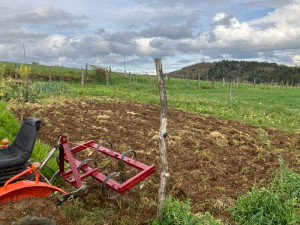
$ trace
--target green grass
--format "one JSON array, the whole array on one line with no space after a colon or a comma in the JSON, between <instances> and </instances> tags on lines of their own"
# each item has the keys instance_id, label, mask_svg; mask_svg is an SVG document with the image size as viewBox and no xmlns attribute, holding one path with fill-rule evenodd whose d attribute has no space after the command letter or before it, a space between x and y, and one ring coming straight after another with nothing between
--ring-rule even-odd
<instances>
[{"instance_id":1,"label":"green grass","mask_svg":"<svg viewBox=\"0 0 300 225\"><path fill-rule=\"evenodd\" d=\"M268 127L277 128L284 131L300 132L300 90L295 88L288 89L276 87L271 88L258 85L254 86L249 84L241 84L239 89L234 85L232 92L232 100L228 103L228 84L223 88L221 83L215 81L215 89L211 89L211 82L201 81L201 87L199 90L197 81L189 81L190 86L186 86L184 80L178 79L171 79L170 85L166 84L168 103L169 107L183 110L189 112L215 116L219 118L236 120L253 125L260 125ZM159 105L160 103L156 77L147 78L141 74L138 79L138 86L135 85L135 77L133 74L131 86L127 80L113 75L109 87L102 83L90 83L83 86L77 83L68 83L66 86L66 91L68 95L76 97L81 96L100 96L120 98L151 104ZM151 79L154 83L153 87Z\"/></svg>"},{"instance_id":2,"label":"green grass","mask_svg":"<svg viewBox=\"0 0 300 225\"><path fill-rule=\"evenodd\" d=\"M256 184L253 186L252 191L244 195L238 197L236 206L231 209L234 220L239 224L271 224L300 224L300 175L290 170L286 165L284 166L281 159L281 165L279 173L273 179L268 188L258 188Z\"/></svg>"},{"instance_id":3,"label":"green grass","mask_svg":"<svg viewBox=\"0 0 300 225\"><path fill-rule=\"evenodd\" d=\"M61 66L51 66L51 75L53 76L57 76L61 77L68 76L81 77L81 69L77 68L69 68ZM49 75L49 66L33 64L28 64L31 68L31 70L32 74L36 74L45 76L46 77L50 76ZM15 68L15 63L9 62L0 62L1 63L6 64L6 74L14 74ZM90 74L90 76L94 76L94 72L92 70L88 70L88 74ZM16 63L18 68L19 68L22 63Z\"/></svg>"},{"instance_id":4,"label":"green grass","mask_svg":"<svg viewBox=\"0 0 300 225\"><path fill-rule=\"evenodd\" d=\"M190 212L191 206L191 200L187 198L186 202L181 202L177 200L172 198L172 196L168 196L165 200L163 204L162 215L162 219L160 222L157 220L153 220L152 225L171 225L169 224L176 225L207 225L205 224L214 225L220 225L222 224L220 220L215 220L212 215L208 212L207 212L203 215L198 214L196 215Z\"/></svg>"}]
</instances>

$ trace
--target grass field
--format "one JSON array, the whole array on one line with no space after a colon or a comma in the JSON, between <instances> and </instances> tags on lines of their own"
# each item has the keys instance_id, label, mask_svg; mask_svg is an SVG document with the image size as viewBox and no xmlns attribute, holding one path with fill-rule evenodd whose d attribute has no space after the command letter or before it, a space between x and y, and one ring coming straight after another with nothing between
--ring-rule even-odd
<instances>
[{"instance_id":1,"label":"grass field","mask_svg":"<svg viewBox=\"0 0 300 225\"><path fill-rule=\"evenodd\" d=\"M52 75L61 76L76 76L80 77L81 75L81 69L74 68L70 68L59 66L51 66L51 73ZM46 76L50 75L49 74L49 66L33 64L29 64L30 68L31 67L33 75L34 74L38 74ZM13 74L15 70L15 63L9 62L1 62L1 63L6 65L6 73L10 73ZM22 63L16 63L18 68L19 68Z\"/></svg>"},{"instance_id":2,"label":"grass field","mask_svg":"<svg viewBox=\"0 0 300 225\"><path fill-rule=\"evenodd\" d=\"M271 88L258 85L254 86L249 84L241 84L239 88L233 87L232 92L232 99L228 103L228 84L223 88L221 83L215 82L215 89L211 89L211 83L206 81L201 81L201 88L198 90L198 81L190 81L188 86L185 85L184 80L178 79L171 79L170 84L166 84L168 100L168 106L190 112L208 115L212 115L219 118L236 120L255 125L277 128L285 131L300 132L300 90L295 88L293 89L288 89L276 87ZM149 104L159 105L159 94L156 85L156 77L151 77L139 76L137 87L134 82L130 85L127 80L119 77L113 77L109 86L92 83L83 86L74 83L66 85L67 94L73 96L99 96L123 98L128 100L132 100Z\"/></svg>"},{"instance_id":3,"label":"grass field","mask_svg":"<svg viewBox=\"0 0 300 225\"><path fill-rule=\"evenodd\" d=\"M280 129L284 131L300 132L300 89L296 88L265 85L240 84L238 89L234 83L232 90L232 99L228 103L228 83L223 87L221 82L215 82L215 88L211 89L211 82L201 81L201 89L198 88L198 81L190 79L188 87L183 79L171 79L169 84L166 83L169 107L180 109L190 112L211 115L220 118L237 120L254 125L259 125L276 128ZM114 97L146 103L159 105L159 99L156 76L152 76L138 75L138 85L135 84L135 74L130 75L132 83L129 85L128 76L126 80L121 73L112 73L109 87L102 83L91 83L81 86L79 83L71 82L66 83L65 94L72 96L97 96ZM52 76L56 75L62 77L72 76L81 77L81 69L52 66ZM60 88L56 88L52 85L46 83L35 85L40 88L38 93L42 96L50 96L52 91L57 93ZM32 73L48 76L50 67L46 66L32 64ZM15 63L3 62L6 66L6 73L13 73ZM95 75L93 70L88 70L89 76L94 77ZM45 90L44 94L41 89Z\"/></svg>"}]
</instances>

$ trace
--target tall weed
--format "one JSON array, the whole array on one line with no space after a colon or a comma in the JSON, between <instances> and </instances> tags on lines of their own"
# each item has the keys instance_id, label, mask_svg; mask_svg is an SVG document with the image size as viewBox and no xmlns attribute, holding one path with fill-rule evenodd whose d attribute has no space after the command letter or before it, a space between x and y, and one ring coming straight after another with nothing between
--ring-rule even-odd
<instances>
[{"instance_id":1,"label":"tall weed","mask_svg":"<svg viewBox=\"0 0 300 225\"><path fill-rule=\"evenodd\" d=\"M239 224L300 224L300 202L299 198L300 194L300 175L290 170L286 164L284 167L282 160L280 159L281 166L278 174L273 179L268 188L258 188L256 184L253 186L252 191L245 195L239 196L235 207L231 208L233 219Z\"/></svg>"},{"instance_id":2,"label":"tall weed","mask_svg":"<svg viewBox=\"0 0 300 225\"><path fill-rule=\"evenodd\" d=\"M191 203L190 199L187 199L186 202L181 202L177 200L173 199L171 196L167 198L166 199L163 205L163 215L162 220L160 223L156 220L151 224L154 225L206 225L219 225L223 224L218 220L215 220L212 215L208 212L201 216L197 216L194 214L190 212L190 207Z\"/></svg>"}]
</instances>

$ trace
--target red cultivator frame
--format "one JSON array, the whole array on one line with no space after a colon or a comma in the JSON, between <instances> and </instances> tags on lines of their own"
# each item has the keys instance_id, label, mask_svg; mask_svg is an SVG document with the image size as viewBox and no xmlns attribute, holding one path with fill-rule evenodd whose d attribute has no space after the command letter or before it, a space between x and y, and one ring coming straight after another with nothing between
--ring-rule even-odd
<instances>
[{"instance_id":1,"label":"red cultivator frame","mask_svg":"<svg viewBox=\"0 0 300 225\"><path fill-rule=\"evenodd\" d=\"M123 155L106 148L100 145L106 142L111 143L107 141L104 141L99 144L93 143L95 142L91 140L86 142L80 145L70 148L66 136L62 135L59 135L59 154L58 159L59 169L54 175L50 182L55 180L58 175L59 175L68 182L75 187L78 188L82 187L83 183L82 181L87 177L91 177L101 182L102 182L102 191L105 196L110 199L114 199L125 193L127 191L134 186L143 181L149 176L155 172L155 165L148 166L140 162L136 161L136 153L131 150L127 150ZM105 174L99 172L97 168L97 164L93 159L88 159L80 161L75 158L76 153L77 153L88 148L93 149L97 151L115 159L119 160L119 168L122 170L124 167L124 163L141 171L140 172L126 181L124 182L122 171L113 173L106 176ZM105 191L106 187L108 187L118 193L113 196L107 196ZM120 175L122 179L121 183L114 181L111 177L116 175ZM87 163L89 161L94 161L95 165L95 168L90 167ZM130 158L125 155L130 152L134 153L134 158ZM65 171L65 162L70 165L70 169L67 171ZM83 170L83 174L78 173Z\"/></svg>"}]
</instances>

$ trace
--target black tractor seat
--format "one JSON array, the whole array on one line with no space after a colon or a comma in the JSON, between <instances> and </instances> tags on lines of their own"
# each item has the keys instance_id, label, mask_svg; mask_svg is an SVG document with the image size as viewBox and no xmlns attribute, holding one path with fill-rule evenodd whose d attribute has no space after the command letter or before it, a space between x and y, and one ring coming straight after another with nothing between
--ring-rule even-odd
<instances>
[{"instance_id":1,"label":"black tractor seat","mask_svg":"<svg viewBox=\"0 0 300 225\"><path fill-rule=\"evenodd\" d=\"M0 174L8 168L12 168L27 163L27 162L31 156L35 143L38 132L41 122L39 119L32 117L27 117L23 122L12 144L4 148L0 148Z\"/></svg>"}]
</instances>

